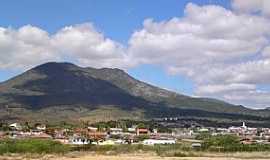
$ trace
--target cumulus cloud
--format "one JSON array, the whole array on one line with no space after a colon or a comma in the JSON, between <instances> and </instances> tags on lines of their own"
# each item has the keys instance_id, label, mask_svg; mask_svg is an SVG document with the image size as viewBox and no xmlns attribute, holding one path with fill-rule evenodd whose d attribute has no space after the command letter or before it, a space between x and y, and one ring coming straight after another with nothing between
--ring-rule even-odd
<instances>
[{"instance_id":1,"label":"cumulus cloud","mask_svg":"<svg viewBox=\"0 0 270 160\"><path fill-rule=\"evenodd\" d=\"M53 54L54 53L50 43L50 38L47 32L32 26L28 25L24 26L17 30L10 28L0 28L0 68L4 69L11 68L22 68L40 63L43 61L48 61L54 59L58 59L58 56Z\"/></svg>"},{"instance_id":2,"label":"cumulus cloud","mask_svg":"<svg viewBox=\"0 0 270 160\"><path fill-rule=\"evenodd\" d=\"M233 0L232 3L232 8L241 13L259 13L265 16L270 16L270 1L268 0Z\"/></svg>"},{"instance_id":3,"label":"cumulus cloud","mask_svg":"<svg viewBox=\"0 0 270 160\"><path fill-rule=\"evenodd\" d=\"M49 61L71 60L78 64L85 66L102 67L116 67L125 68L129 65L127 56L126 56L124 47L120 44L108 38L105 38L103 34L97 31L90 22L89 23L65 27L58 31L54 34L50 34L40 28L29 25L24 26L18 29L0 27L0 69L8 69L12 68L23 69L31 67L35 65Z\"/></svg>"},{"instance_id":4,"label":"cumulus cloud","mask_svg":"<svg viewBox=\"0 0 270 160\"><path fill-rule=\"evenodd\" d=\"M161 65L171 74L179 74L191 78L194 82L196 87L195 92L195 96L209 96L222 99L234 103L247 104L254 107L266 107L270 102L270 93L263 93L255 87L259 84L270 85L270 70L269 49L270 22L268 18L261 16L250 14L240 14L216 5L200 6L190 3L186 7L184 16L173 18L167 21L157 22L151 19L145 20L142 29L135 32L132 36L129 42L129 54L140 63L157 64ZM259 104L257 95L264 99Z\"/></svg>"},{"instance_id":5,"label":"cumulus cloud","mask_svg":"<svg viewBox=\"0 0 270 160\"><path fill-rule=\"evenodd\" d=\"M213 85L207 85L199 87L197 91L198 94L216 94L225 93L233 91L239 91L239 90L243 91L247 91L256 89L256 86L251 84L235 84L231 83L233 84L223 85L225 84L215 85L217 84Z\"/></svg>"},{"instance_id":6,"label":"cumulus cloud","mask_svg":"<svg viewBox=\"0 0 270 160\"><path fill-rule=\"evenodd\" d=\"M58 52L70 59L75 59L80 64L85 66L102 67L112 67L125 68L132 64L127 63L128 59L127 55L125 53L125 48L120 44L106 37L102 34L96 31L93 25L89 23L79 25L66 27L62 29L52 36L52 42L55 48L57 48Z\"/></svg>"}]
</instances>

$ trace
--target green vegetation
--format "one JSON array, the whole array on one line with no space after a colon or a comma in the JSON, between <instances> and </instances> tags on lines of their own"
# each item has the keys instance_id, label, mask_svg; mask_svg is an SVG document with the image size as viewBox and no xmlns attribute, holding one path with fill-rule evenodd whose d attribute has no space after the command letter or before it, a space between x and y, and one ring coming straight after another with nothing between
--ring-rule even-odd
<instances>
[{"instance_id":1,"label":"green vegetation","mask_svg":"<svg viewBox=\"0 0 270 160\"><path fill-rule=\"evenodd\" d=\"M205 139L204 140L202 147L203 150L213 152L247 152L260 151L258 152L265 151L270 151L270 145L264 144L242 144L239 139L238 137L230 135L225 135L221 136L221 135L219 136L215 136L209 137Z\"/></svg>"},{"instance_id":2,"label":"green vegetation","mask_svg":"<svg viewBox=\"0 0 270 160\"><path fill-rule=\"evenodd\" d=\"M131 153L143 151L147 152L148 151L155 151L154 147L152 146L147 146L139 144L140 145L130 145L126 144L122 145L92 145L88 144L90 145L78 146L73 148L74 151L92 151L98 154L118 154Z\"/></svg>"},{"instance_id":3,"label":"green vegetation","mask_svg":"<svg viewBox=\"0 0 270 160\"><path fill-rule=\"evenodd\" d=\"M54 141L50 140L27 139L21 140L16 140L6 139L0 141L0 155L7 153L22 153L49 154L61 154L66 153L72 151L87 151L94 152L98 154L107 154L111 155L124 154L138 152L151 152L155 153L160 156L173 157L200 156L199 155L204 152L232 152L261 152L270 151L270 145L250 144L241 144L238 139L234 136L227 135L225 136L213 136L204 140L202 148L198 149L193 149L188 145L184 144L164 145L160 145L148 146L140 144L128 145L129 144L121 145L86 145L78 146L64 145Z\"/></svg>"},{"instance_id":4,"label":"green vegetation","mask_svg":"<svg viewBox=\"0 0 270 160\"><path fill-rule=\"evenodd\" d=\"M202 133L201 133L195 137L195 139L200 140L205 140L211 138L211 134L208 132L204 132Z\"/></svg>"},{"instance_id":5,"label":"green vegetation","mask_svg":"<svg viewBox=\"0 0 270 160\"><path fill-rule=\"evenodd\" d=\"M124 144L126 145L105 145L107 146L90 145L78 146L73 148L74 151L89 151L94 152L98 154L107 154L111 155L124 154L140 152L151 152L155 153L159 156L174 157L179 157L196 156L196 154L194 154L194 150L191 149L191 148L181 144L169 145L159 145L149 146L140 144L130 145Z\"/></svg>"},{"instance_id":6,"label":"green vegetation","mask_svg":"<svg viewBox=\"0 0 270 160\"><path fill-rule=\"evenodd\" d=\"M140 144L133 145L129 145L125 144L127 145L105 145L107 146L90 145L78 146L73 148L74 151L90 151L94 152L98 154L108 154L112 155L123 154L138 152L153 152L160 156L182 157L191 156L196 156L191 152L194 151L190 148L188 148L181 144L169 145L160 145L148 146Z\"/></svg>"},{"instance_id":7,"label":"green vegetation","mask_svg":"<svg viewBox=\"0 0 270 160\"><path fill-rule=\"evenodd\" d=\"M61 143L50 140L44 140L32 139L16 140L6 139L0 141L0 154L9 153L39 153L37 154L46 153L65 153L69 151L70 151L70 147L66 145L61 144Z\"/></svg>"}]
</instances>

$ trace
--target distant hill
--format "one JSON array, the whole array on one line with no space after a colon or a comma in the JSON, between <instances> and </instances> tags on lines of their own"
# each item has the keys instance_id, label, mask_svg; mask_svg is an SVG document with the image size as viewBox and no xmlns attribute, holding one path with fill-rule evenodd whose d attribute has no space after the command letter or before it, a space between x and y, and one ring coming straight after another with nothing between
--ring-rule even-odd
<instances>
[{"instance_id":1,"label":"distant hill","mask_svg":"<svg viewBox=\"0 0 270 160\"><path fill-rule=\"evenodd\" d=\"M209 119L237 119L260 120L264 120L268 117L270 112L266 110L253 110L240 106L233 105L219 100L206 98L195 98L169 91L153 86L135 79L122 70L106 68L99 69L91 68L83 68L70 63L59 63L51 62L36 67L22 74L0 84L0 120L20 120L29 121L33 120L52 121L74 121L83 120L96 121L125 118L138 119L145 119L161 117L179 116L186 117L201 117Z\"/></svg>"}]
</instances>

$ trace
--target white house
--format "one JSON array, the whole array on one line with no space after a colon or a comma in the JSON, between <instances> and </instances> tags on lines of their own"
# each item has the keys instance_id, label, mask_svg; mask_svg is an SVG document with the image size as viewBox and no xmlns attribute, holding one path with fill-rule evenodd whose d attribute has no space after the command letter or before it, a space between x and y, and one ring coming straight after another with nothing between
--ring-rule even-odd
<instances>
[{"instance_id":1,"label":"white house","mask_svg":"<svg viewBox=\"0 0 270 160\"><path fill-rule=\"evenodd\" d=\"M106 141L102 141L97 144L99 145L115 145L115 141L111 140L104 140Z\"/></svg>"},{"instance_id":2,"label":"white house","mask_svg":"<svg viewBox=\"0 0 270 160\"><path fill-rule=\"evenodd\" d=\"M97 132L98 128L89 126L88 129L88 130L93 132Z\"/></svg>"},{"instance_id":3,"label":"white house","mask_svg":"<svg viewBox=\"0 0 270 160\"><path fill-rule=\"evenodd\" d=\"M18 123L13 123L8 126L11 128L17 130L22 130L22 126Z\"/></svg>"},{"instance_id":4,"label":"white house","mask_svg":"<svg viewBox=\"0 0 270 160\"><path fill-rule=\"evenodd\" d=\"M134 132L136 132L136 128L134 127L135 128L131 127L133 128L128 128L128 132L136 133Z\"/></svg>"},{"instance_id":5,"label":"white house","mask_svg":"<svg viewBox=\"0 0 270 160\"><path fill-rule=\"evenodd\" d=\"M110 128L110 133L113 135L118 135L123 133L123 129L121 128Z\"/></svg>"},{"instance_id":6,"label":"white house","mask_svg":"<svg viewBox=\"0 0 270 160\"><path fill-rule=\"evenodd\" d=\"M73 137L69 139L69 143L71 144L78 145L90 144L90 140L86 139L88 138L80 137Z\"/></svg>"},{"instance_id":7,"label":"white house","mask_svg":"<svg viewBox=\"0 0 270 160\"><path fill-rule=\"evenodd\" d=\"M193 148L200 148L202 146L201 143L192 143L191 146Z\"/></svg>"},{"instance_id":8,"label":"white house","mask_svg":"<svg viewBox=\"0 0 270 160\"><path fill-rule=\"evenodd\" d=\"M145 145L149 145L164 144L175 144L176 142L176 140L170 139L147 139L143 141L143 144Z\"/></svg>"},{"instance_id":9,"label":"white house","mask_svg":"<svg viewBox=\"0 0 270 160\"><path fill-rule=\"evenodd\" d=\"M37 124L36 129L40 131L45 131L46 129L46 125L44 125L40 124L42 125L38 125Z\"/></svg>"}]
</instances>

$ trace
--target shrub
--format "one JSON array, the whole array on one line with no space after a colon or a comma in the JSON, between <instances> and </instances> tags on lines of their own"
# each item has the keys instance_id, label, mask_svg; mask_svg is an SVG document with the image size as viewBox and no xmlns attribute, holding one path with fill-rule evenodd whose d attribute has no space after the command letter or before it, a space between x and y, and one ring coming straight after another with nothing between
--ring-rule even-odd
<instances>
[{"instance_id":1,"label":"shrub","mask_svg":"<svg viewBox=\"0 0 270 160\"><path fill-rule=\"evenodd\" d=\"M50 140L29 139L17 140L5 139L7 140L4 140L0 141L0 154L9 153L64 153L70 150L69 146L61 144L61 143Z\"/></svg>"}]
</instances>

